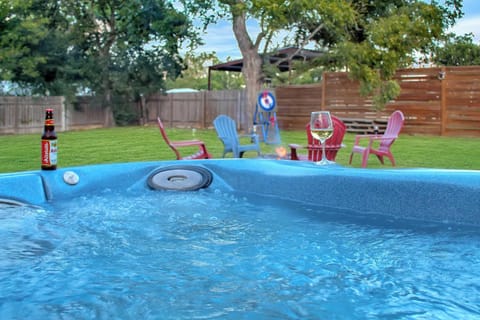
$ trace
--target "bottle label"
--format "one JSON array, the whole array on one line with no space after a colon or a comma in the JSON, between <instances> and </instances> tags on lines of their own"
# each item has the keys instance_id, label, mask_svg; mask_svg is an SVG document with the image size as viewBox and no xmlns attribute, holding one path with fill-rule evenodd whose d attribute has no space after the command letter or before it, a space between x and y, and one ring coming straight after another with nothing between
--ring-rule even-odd
<instances>
[{"instance_id":1,"label":"bottle label","mask_svg":"<svg viewBox=\"0 0 480 320\"><path fill-rule=\"evenodd\" d=\"M41 161L42 165L49 166L58 164L57 163L57 140L42 140L42 146L41 151L42 157Z\"/></svg>"}]
</instances>

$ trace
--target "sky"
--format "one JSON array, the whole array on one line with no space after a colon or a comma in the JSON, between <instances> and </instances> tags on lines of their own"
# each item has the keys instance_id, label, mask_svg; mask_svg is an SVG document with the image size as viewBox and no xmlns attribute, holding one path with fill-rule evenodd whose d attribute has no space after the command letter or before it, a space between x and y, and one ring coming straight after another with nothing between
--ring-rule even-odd
<instances>
[{"instance_id":1,"label":"sky","mask_svg":"<svg viewBox=\"0 0 480 320\"><path fill-rule=\"evenodd\" d=\"M203 38L205 42L204 46L200 47L198 51L210 52L215 51L219 59L223 62L228 60L241 59L241 55L232 31L231 22L222 21L209 28ZM463 0L463 7L464 17L460 19L451 31L459 35L463 35L470 32L474 34L474 39L475 43L480 44L480 0ZM249 30L253 34L255 30Z\"/></svg>"}]
</instances>

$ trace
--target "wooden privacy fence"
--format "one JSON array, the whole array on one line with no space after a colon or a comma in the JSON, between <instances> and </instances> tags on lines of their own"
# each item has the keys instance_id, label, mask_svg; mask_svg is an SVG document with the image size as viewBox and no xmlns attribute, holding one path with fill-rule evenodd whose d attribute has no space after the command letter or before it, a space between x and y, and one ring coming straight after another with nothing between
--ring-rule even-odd
<instances>
[{"instance_id":1,"label":"wooden privacy fence","mask_svg":"<svg viewBox=\"0 0 480 320\"><path fill-rule=\"evenodd\" d=\"M54 112L55 124L56 131L62 132L63 131L85 128L102 127L105 115L99 100L91 97L78 97L74 106L66 106L64 97L52 96L54 97L30 97L0 96L0 134L17 134L40 133L43 131L45 115L45 109L52 108Z\"/></svg>"},{"instance_id":2,"label":"wooden privacy fence","mask_svg":"<svg viewBox=\"0 0 480 320\"><path fill-rule=\"evenodd\" d=\"M61 131L65 131L65 110L63 97L20 97L0 96L0 134L7 134L41 133L43 131L45 115L45 109L49 108L53 109L56 122L56 130Z\"/></svg>"},{"instance_id":3,"label":"wooden privacy fence","mask_svg":"<svg viewBox=\"0 0 480 320\"><path fill-rule=\"evenodd\" d=\"M246 99L244 90L228 90L226 91L208 91L189 93L178 93L165 95L157 94L150 96L146 101L146 112L148 122L156 121L156 117L160 117L166 126L175 127L188 127L209 128L213 126L213 121L218 114L225 114L236 120L239 125L244 119L244 108Z\"/></svg>"},{"instance_id":4,"label":"wooden privacy fence","mask_svg":"<svg viewBox=\"0 0 480 320\"><path fill-rule=\"evenodd\" d=\"M280 127L286 129L298 129L304 127L309 120L309 113L315 110L329 110L338 117L344 119L367 119L385 121L394 110L400 110L405 114L406 120L402 133L438 135L480 136L480 65L471 67L458 67L407 69L399 70L395 76L401 88L401 93L395 100L388 103L383 111L373 111L372 100L359 96L358 83L349 79L347 73L325 73L322 83L318 85L280 87L275 90L278 102L278 116Z\"/></svg>"},{"instance_id":5,"label":"wooden privacy fence","mask_svg":"<svg viewBox=\"0 0 480 320\"><path fill-rule=\"evenodd\" d=\"M317 110L328 110L345 121L350 132L372 132L374 124L384 129L389 116L395 110L400 110L405 114L406 120L402 133L415 134L470 136L480 136L480 65L471 67L457 67L402 69L397 72L396 78L401 88L401 93L395 100L388 103L383 111L374 111L371 98L360 96L358 83L349 79L348 74L341 72L325 73L321 83L312 85L290 86L276 87L275 92L278 106L276 110L280 129L285 130L303 130L311 112ZM243 123L245 112L245 96L243 91L206 91L197 93L184 93L154 96L147 103L148 121L154 121L158 115L170 126L185 127L211 127L214 118L219 114L226 114L237 120L237 124Z\"/></svg>"},{"instance_id":6,"label":"wooden privacy fence","mask_svg":"<svg viewBox=\"0 0 480 320\"><path fill-rule=\"evenodd\" d=\"M396 109L400 110L405 114L406 120L402 133L415 134L469 136L480 137L480 66L411 69L402 69L397 72L396 78L401 88L400 96L386 105L383 111L373 111L372 99L359 96L358 84L348 78L347 72L325 73L321 83L313 85L289 86L280 86L275 89L277 101L277 116L281 130L303 130L313 110L328 110L345 121L351 132L358 130L370 130L373 123L383 126L389 115ZM245 118L246 110L245 92L241 90L229 91L206 91L195 93L178 93L165 95L157 94L147 98L144 112L147 122L154 123L159 115L167 127L186 127L211 128L215 117L220 114L226 114L235 119L238 125L253 122ZM75 106L65 106L63 97L0 97L0 134L41 132L43 127L44 109L51 106L54 110L58 131L89 127L102 127L105 115L98 98L86 97L79 97ZM132 105L132 110L141 115L139 105Z\"/></svg>"}]
</instances>

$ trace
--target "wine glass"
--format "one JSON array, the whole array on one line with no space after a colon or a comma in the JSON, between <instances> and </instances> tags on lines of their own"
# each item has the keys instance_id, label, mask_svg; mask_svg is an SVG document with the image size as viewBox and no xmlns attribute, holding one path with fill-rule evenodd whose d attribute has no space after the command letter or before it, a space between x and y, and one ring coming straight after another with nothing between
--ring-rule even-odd
<instances>
[{"instance_id":1,"label":"wine glass","mask_svg":"<svg viewBox=\"0 0 480 320\"><path fill-rule=\"evenodd\" d=\"M326 157L325 148L325 141L332 136L333 132L333 124L330 113L329 111L317 111L311 113L310 128L311 133L313 137L321 142L322 146L322 157L321 161L316 162L317 165L325 165L334 163L333 161L329 161Z\"/></svg>"}]
</instances>

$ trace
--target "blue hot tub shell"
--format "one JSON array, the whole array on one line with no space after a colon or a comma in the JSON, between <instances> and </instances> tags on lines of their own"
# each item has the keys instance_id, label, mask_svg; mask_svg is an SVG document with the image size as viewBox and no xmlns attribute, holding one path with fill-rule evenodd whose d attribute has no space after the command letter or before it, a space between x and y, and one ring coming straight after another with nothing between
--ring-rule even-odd
<instances>
[{"instance_id":1,"label":"blue hot tub shell","mask_svg":"<svg viewBox=\"0 0 480 320\"><path fill-rule=\"evenodd\" d=\"M245 193L309 203L322 205L350 211L356 214L376 214L394 217L454 224L480 226L480 171L470 170L406 169L360 169L337 166L320 167L312 163L293 161L238 159L214 159L208 160L144 162L97 165L63 168L53 171L35 171L0 174L0 199L16 201L35 206L49 206L52 202L63 201L83 195L93 194L107 190L118 190L122 192L139 193L149 189L148 180L152 173L166 167L191 166L204 168L211 172L212 180L206 191L219 190L229 192L239 191ZM64 177L65 172L72 172L79 177L78 183L71 185L65 182Z\"/></svg>"}]
</instances>

